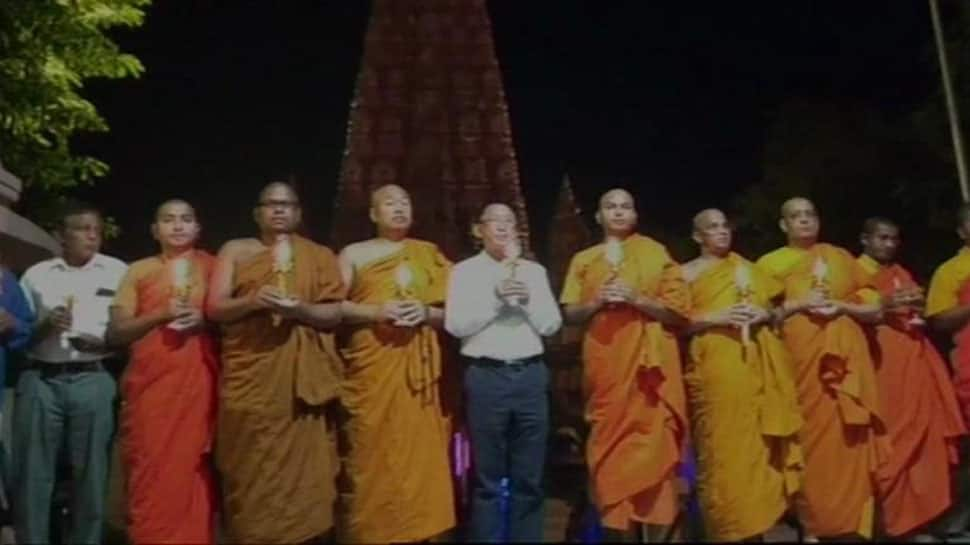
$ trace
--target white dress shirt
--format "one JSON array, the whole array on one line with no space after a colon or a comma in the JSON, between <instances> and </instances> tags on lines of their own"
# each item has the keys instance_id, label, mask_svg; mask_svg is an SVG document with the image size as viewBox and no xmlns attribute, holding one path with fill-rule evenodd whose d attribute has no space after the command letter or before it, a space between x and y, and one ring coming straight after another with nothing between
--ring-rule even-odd
<instances>
[{"instance_id":1,"label":"white dress shirt","mask_svg":"<svg viewBox=\"0 0 970 545\"><path fill-rule=\"evenodd\" d=\"M496 286L511 275L510 268L495 259L483 250L477 255L458 263L451 271L445 309L445 329L461 341L461 353L468 357L486 357L499 360L523 359L544 353L541 336L550 336L560 329L562 320L559 308L551 291L545 268L540 264L522 259L517 262L516 278L527 285L530 297L527 305L509 306L497 296Z\"/></svg>"},{"instance_id":2,"label":"white dress shirt","mask_svg":"<svg viewBox=\"0 0 970 545\"><path fill-rule=\"evenodd\" d=\"M34 312L38 323L46 319L55 307L64 306L69 295L74 298L72 314L72 331L104 339L109 317L109 308L118 287L127 269L127 265L120 260L100 254L96 254L82 267L72 267L59 257L37 263L24 273L21 282L28 303ZM111 352L81 352L66 344L60 334L49 332L46 338L34 340L27 353L31 359L53 363L95 361L106 357Z\"/></svg>"}]
</instances>

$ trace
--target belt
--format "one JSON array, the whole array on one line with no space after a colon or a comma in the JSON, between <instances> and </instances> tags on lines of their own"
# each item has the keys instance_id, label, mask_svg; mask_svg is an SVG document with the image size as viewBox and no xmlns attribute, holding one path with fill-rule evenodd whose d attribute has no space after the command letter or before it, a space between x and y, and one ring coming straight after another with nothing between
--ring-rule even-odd
<instances>
[{"instance_id":1,"label":"belt","mask_svg":"<svg viewBox=\"0 0 970 545\"><path fill-rule=\"evenodd\" d=\"M36 370L45 376L54 376L68 374L68 375L89 372L96 372L104 370L101 360L77 362L47 362L36 360L30 360L24 369L29 370Z\"/></svg>"},{"instance_id":2,"label":"belt","mask_svg":"<svg viewBox=\"0 0 970 545\"><path fill-rule=\"evenodd\" d=\"M518 359L503 360L484 357L474 357L468 358L470 364L473 365L487 367L524 367L533 364L542 362L542 355L540 354L524 358Z\"/></svg>"}]
</instances>

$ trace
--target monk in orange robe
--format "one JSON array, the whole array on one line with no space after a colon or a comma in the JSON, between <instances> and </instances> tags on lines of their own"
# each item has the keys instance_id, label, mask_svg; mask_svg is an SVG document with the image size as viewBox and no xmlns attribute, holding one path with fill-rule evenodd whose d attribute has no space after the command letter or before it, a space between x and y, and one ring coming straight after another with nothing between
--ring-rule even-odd
<instances>
[{"instance_id":1,"label":"monk in orange robe","mask_svg":"<svg viewBox=\"0 0 970 545\"><path fill-rule=\"evenodd\" d=\"M293 233L300 221L300 206L296 193L286 184L277 182L266 186L253 213L260 230L260 238L228 241L220 251L207 302L208 316L223 324L221 381L216 443L216 462L222 478L224 511L230 541L246 543L301 543L328 533L332 529L338 463L331 403L337 399L341 370L331 331L340 322L340 303L344 291L336 258L330 250Z\"/></svg>"},{"instance_id":2,"label":"monk in orange robe","mask_svg":"<svg viewBox=\"0 0 970 545\"><path fill-rule=\"evenodd\" d=\"M882 218L871 218L865 222L861 239L864 252L857 260L871 277L872 285L880 292L884 307L884 322L870 328L871 344L892 452L887 463L880 468L878 480L884 530L890 536L908 536L919 531L948 508L951 503L950 484L950 468L957 463L958 440L966 431L945 363L923 331L925 323L920 317L923 301L922 292L908 271L894 261L900 242L899 229L892 221Z\"/></svg>"},{"instance_id":3,"label":"monk in orange robe","mask_svg":"<svg viewBox=\"0 0 970 545\"><path fill-rule=\"evenodd\" d=\"M926 298L925 315L933 329L952 336L955 348L951 354L954 386L957 398L963 414L965 426L970 427L970 204L963 203L959 208L956 219L956 232L964 244L956 255L939 266L933 274ZM967 441L963 440L961 447L961 463L955 474L955 485L954 504L942 525L948 539L968 538L967 526L970 521L970 485L967 481L968 468L966 451Z\"/></svg>"},{"instance_id":4,"label":"monk in orange robe","mask_svg":"<svg viewBox=\"0 0 970 545\"><path fill-rule=\"evenodd\" d=\"M587 324L583 347L586 417L591 427L586 450L593 498L606 528L626 533L643 524L650 539L660 538L677 517L676 470L682 457L687 428L685 402L678 342L671 328L684 325L689 309L687 288L680 268L660 243L636 233L637 215L632 195L618 188L602 195L596 216L606 235L604 242L577 253L571 261L560 300L568 323Z\"/></svg>"},{"instance_id":5,"label":"monk in orange robe","mask_svg":"<svg viewBox=\"0 0 970 545\"><path fill-rule=\"evenodd\" d=\"M406 237L412 222L412 206L408 193L397 185L385 185L371 194L370 220L377 226L377 237L347 246L340 254L341 271L349 292L342 306L347 330L341 341L346 370L341 402L349 415L341 430L347 444L343 471L347 485L341 492L340 542L376 543L422 541L447 531L455 525L455 509L449 462L450 419L443 407L440 386L442 359L436 328L441 326L450 263L434 244Z\"/></svg>"},{"instance_id":6,"label":"monk in orange robe","mask_svg":"<svg viewBox=\"0 0 970 545\"><path fill-rule=\"evenodd\" d=\"M780 227L787 236L788 245L763 256L756 264L784 284L784 301L781 314L783 338L794 360L797 389L804 422L800 436L805 456L804 480L797 506L801 521L810 537L872 536L875 502L874 478L877 468L886 455L888 446L880 413L876 378L865 334L858 322L873 323L880 318L881 310L877 294L869 286L868 276L851 254L841 248L818 242L820 223L813 202L803 198L792 198L781 207Z\"/></svg>"},{"instance_id":7,"label":"monk in orange robe","mask_svg":"<svg viewBox=\"0 0 970 545\"><path fill-rule=\"evenodd\" d=\"M111 308L108 342L122 346L131 343L131 356L120 385L123 401L120 418L120 436L127 494L127 529L133 544L178 543L214 543L213 515L216 495L208 457L214 429L216 406L217 356L216 341L205 325L202 312L207 283L215 261L210 254L193 248L200 230L193 207L181 200L170 200L159 206L151 231L161 247L161 254L132 263L122 281Z\"/></svg>"},{"instance_id":8,"label":"monk in orange robe","mask_svg":"<svg viewBox=\"0 0 970 545\"><path fill-rule=\"evenodd\" d=\"M802 423L789 353L770 326L772 302L783 290L780 283L731 250L732 231L725 215L720 210L708 209L694 217L693 239L700 245L701 255L683 266L691 294L691 333L685 379L689 402L693 446L698 462L697 485L706 537L717 542L758 539L782 517L800 486L803 459L797 435Z\"/></svg>"}]
</instances>

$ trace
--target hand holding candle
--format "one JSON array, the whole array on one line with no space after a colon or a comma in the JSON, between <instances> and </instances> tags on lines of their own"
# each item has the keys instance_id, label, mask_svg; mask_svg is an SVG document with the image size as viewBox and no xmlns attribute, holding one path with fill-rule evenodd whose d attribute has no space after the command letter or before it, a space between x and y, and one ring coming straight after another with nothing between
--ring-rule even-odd
<instances>
[{"instance_id":1,"label":"hand holding candle","mask_svg":"<svg viewBox=\"0 0 970 545\"><path fill-rule=\"evenodd\" d=\"M740 304L749 304L751 295L751 281L750 268L745 265L740 265L735 268L735 284ZM750 335L750 323L746 322L741 326L742 342L746 345L751 342Z\"/></svg>"},{"instance_id":2,"label":"hand holding candle","mask_svg":"<svg viewBox=\"0 0 970 545\"><path fill-rule=\"evenodd\" d=\"M505 245L503 263L509 268L510 272L509 278L513 280L516 278L518 263L518 261L521 256L521 247L517 239L513 238ZM515 307L520 305L520 302L518 298L513 298L508 302L509 306Z\"/></svg>"},{"instance_id":3,"label":"hand holding candle","mask_svg":"<svg viewBox=\"0 0 970 545\"><path fill-rule=\"evenodd\" d=\"M289 236L281 233L278 237L272 249L273 263L273 271L279 296L286 301L290 300L289 278L293 271L293 254L292 245ZM282 321L282 317L278 314L273 314L273 326L279 326Z\"/></svg>"}]
</instances>

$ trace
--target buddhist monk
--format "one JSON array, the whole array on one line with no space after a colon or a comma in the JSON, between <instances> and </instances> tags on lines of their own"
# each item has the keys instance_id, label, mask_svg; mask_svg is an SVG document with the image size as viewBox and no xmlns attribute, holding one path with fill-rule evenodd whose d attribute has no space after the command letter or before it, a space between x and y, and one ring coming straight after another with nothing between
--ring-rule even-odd
<instances>
[{"instance_id":1,"label":"buddhist monk","mask_svg":"<svg viewBox=\"0 0 970 545\"><path fill-rule=\"evenodd\" d=\"M328 533L332 527L336 472L338 464L330 403L337 398L341 371L331 331L340 322L340 303L344 291L335 255L329 250L295 233L301 218L300 202L293 188L277 181L264 188L253 212L260 238L229 240L220 250L207 301L207 314L222 325L222 372L216 442L216 463L222 478L224 511L230 541L249 543L300 543Z\"/></svg>"},{"instance_id":2,"label":"buddhist monk","mask_svg":"<svg viewBox=\"0 0 970 545\"><path fill-rule=\"evenodd\" d=\"M120 385L123 401L120 419L120 438L126 479L127 531L134 544L175 543L214 543L213 513L216 495L208 457L214 429L216 410L217 356L216 340L205 325L202 310L207 284L216 260L212 255L194 247L201 229L193 207L183 200L169 200L158 207L151 230L160 247L160 254L134 262L127 270L112 304L108 341L119 346L131 343L129 362Z\"/></svg>"},{"instance_id":3,"label":"buddhist monk","mask_svg":"<svg viewBox=\"0 0 970 545\"><path fill-rule=\"evenodd\" d=\"M577 253L571 260L560 299L567 323L587 325L582 351L585 379L586 417L590 425L587 455L593 498L605 527L619 535L644 530L650 540L658 539L677 518L676 470L682 457L687 425L679 348L672 328L684 325L689 311L688 291L680 266L672 260L663 244L637 233L637 213L632 195L623 189L611 189L600 198L596 219L605 232L604 242ZM612 534L611 540L625 536Z\"/></svg>"},{"instance_id":4,"label":"buddhist monk","mask_svg":"<svg viewBox=\"0 0 970 545\"><path fill-rule=\"evenodd\" d=\"M877 294L869 286L868 276L852 255L842 248L818 242L820 223L814 204L807 199L798 197L787 200L781 208L780 228L787 235L788 245L761 257L756 264L784 285L781 314L783 338L793 358L796 385L804 422L799 436L806 457L802 492L797 502L799 517L810 539L829 538L868 537L872 535L875 494L873 484L876 468L887 447L880 415L876 379L865 335L859 322L873 323L879 319L881 309Z\"/></svg>"},{"instance_id":5,"label":"buddhist monk","mask_svg":"<svg viewBox=\"0 0 970 545\"><path fill-rule=\"evenodd\" d=\"M970 425L970 280L970 210L970 204L962 204L958 210L956 232L964 244L956 255L938 267L932 277L926 299L925 311L929 324L937 331L953 337L955 348L951 355L953 370L953 378L956 395L962 411L965 425ZM944 526L949 538L969 538L966 527L970 521L970 484L967 480L967 440L961 441L961 464L956 473L957 479L953 509L948 514Z\"/></svg>"},{"instance_id":6,"label":"buddhist monk","mask_svg":"<svg viewBox=\"0 0 970 545\"><path fill-rule=\"evenodd\" d=\"M863 253L857 260L871 277L872 285L880 292L884 310L882 322L869 328L873 359L876 366L880 395L883 401L884 417L892 449L888 462L880 468L878 481L882 523L886 534L893 537L929 537L927 524L946 510L951 503L950 484L950 467L957 463L958 440L966 432L950 378L943 360L926 335L922 318L923 294L910 273L895 261L900 244L900 233L896 224L886 218L871 218L864 223L861 239Z\"/></svg>"},{"instance_id":7,"label":"buddhist monk","mask_svg":"<svg viewBox=\"0 0 970 545\"><path fill-rule=\"evenodd\" d=\"M691 427L698 464L697 487L707 538L716 541L757 540L782 517L800 486L802 459L797 437L801 421L789 353L771 327L772 301L782 292L782 285L748 260L731 251L732 228L721 210L707 209L694 216L692 238L700 245L701 255L683 266L690 289L692 310L685 380L690 407Z\"/></svg>"},{"instance_id":8,"label":"buddhist monk","mask_svg":"<svg viewBox=\"0 0 970 545\"><path fill-rule=\"evenodd\" d=\"M341 493L342 512L339 531L340 541L376 543L423 541L455 526L454 502L448 454L450 422L443 410L439 388L442 360L436 328L442 326L444 302L450 263L433 243L406 237L412 222L412 205L408 192L396 185L385 185L371 194L370 220L377 226L377 237L347 246L340 254L339 263L348 294L341 307L348 333L341 343L346 369L341 401L349 416L342 426L347 448L343 468L348 486Z\"/></svg>"}]
</instances>

